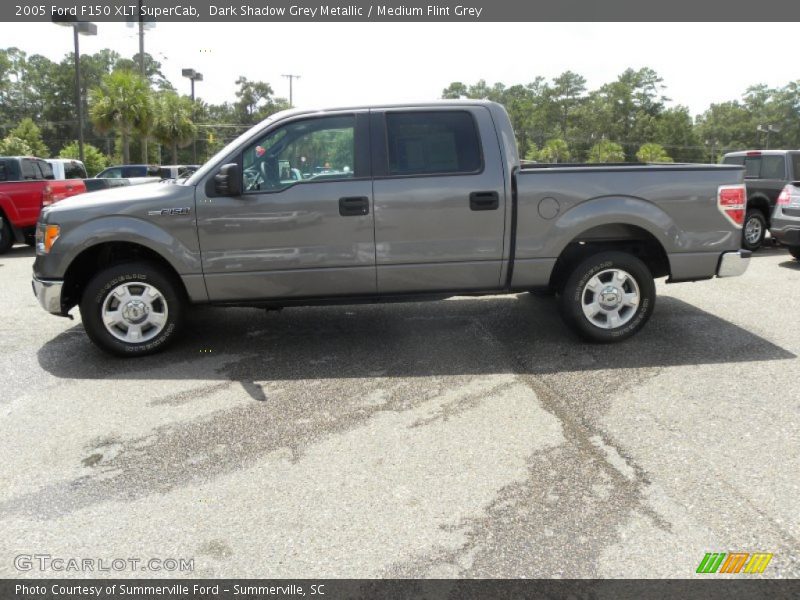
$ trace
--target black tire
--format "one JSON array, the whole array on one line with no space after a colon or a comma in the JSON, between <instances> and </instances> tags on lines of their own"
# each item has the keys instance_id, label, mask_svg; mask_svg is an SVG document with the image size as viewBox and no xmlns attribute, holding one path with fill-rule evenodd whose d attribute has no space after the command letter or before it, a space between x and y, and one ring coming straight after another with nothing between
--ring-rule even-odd
<instances>
[{"instance_id":1,"label":"black tire","mask_svg":"<svg viewBox=\"0 0 800 600\"><path fill-rule=\"evenodd\" d=\"M788 248L789 252L796 260L800 260L800 246L793 246Z\"/></svg>"},{"instance_id":2,"label":"black tire","mask_svg":"<svg viewBox=\"0 0 800 600\"><path fill-rule=\"evenodd\" d=\"M757 209L752 209L747 211L743 225L742 234L742 247L748 250L754 251L760 248L764 241L767 229L766 220L762 212ZM754 232L758 232L753 239L748 240L750 231L747 226L752 227Z\"/></svg>"},{"instance_id":3,"label":"black tire","mask_svg":"<svg viewBox=\"0 0 800 600\"><path fill-rule=\"evenodd\" d=\"M654 309L656 296L654 280L650 271L644 263L633 255L617 251L607 251L590 256L577 264L568 277L560 294L559 305L562 316L569 327L584 339L593 342L605 343L621 341L632 336L642 328L650 317ZM616 302L616 313L612 304L602 304L598 295L586 288L597 274L599 283L609 283L608 294L609 302ZM635 305L620 304L623 294L636 294L638 289L638 300ZM590 306L595 303L599 310L592 321L584 312L584 304ZM626 276L621 284L612 282L613 270L622 273ZM622 321L619 326L609 326L615 316ZM603 321L608 324L597 324Z\"/></svg>"},{"instance_id":4,"label":"black tire","mask_svg":"<svg viewBox=\"0 0 800 600\"><path fill-rule=\"evenodd\" d=\"M162 350L176 337L183 321L186 303L179 283L159 266L146 262L131 262L112 266L98 273L87 285L83 291L80 306L80 311L85 330L90 339L103 350L114 355L128 357L149 355ZM123 311L132 306L134 310L141 310L145 301L144 290L145 284L160 294L144 314L143 321L135 322L122 319ZM103 308L120 310L119 326L107 328L103 320ZM119 336L127 336L131 330L131 323L146 338L141 342L119 339L109 329L113 329ZM116 289L130 293L130 301L124 304L109 296ZM157 314L164 315L163 324L153 325L149 320Z\"/></svg>"},{"instance_id":5,"label":"black tire","mask_svg":"<svg viewBox=\"0 0 800 600\"><path fill-rule=\"evenodd\" d=\"M14 235L9 222L3 213L0 211L0 254L4 254L10 250L14 243Z\"/></svg>"}]
</instances>

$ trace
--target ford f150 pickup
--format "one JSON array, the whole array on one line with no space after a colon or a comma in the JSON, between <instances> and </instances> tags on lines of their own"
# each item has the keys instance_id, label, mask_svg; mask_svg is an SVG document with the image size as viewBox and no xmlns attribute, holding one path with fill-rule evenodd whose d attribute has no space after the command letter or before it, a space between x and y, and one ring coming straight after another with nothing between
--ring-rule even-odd
<instances>
[{"instance_id":1,"label":"ford f150 pickup","mask_svg":"<svg viewBox=\"0 0 800 600\"><path fill-rule=\"evenodd\" d=\"M607 342L625 339L643 327L656 306L654 278L665 277L672 283L743 274L751 253L739 248L746 201L742 166L710 165L538 165L521 168L512 125L502 105L480 101L444 101L436 103L309 111L291 110L271 116L223 149L192 176L173 185L118 188L59 203L43 211L38 227L32 289L46 311L65 316L77 304L88 336L105 351L130 357L160 350L178 334L189 304L274 307L322 303L352 303L547 290L555 291L564 319L578 334L591 341Z\"/></svg>"},{"instance_id":2,"label":"ford f150 pickup","mask_svg":"<svg viewBox=\"0 0 800 600\"><path fill-rule=\"evenodd\" d=\"M7 252L15 242L33 244L36 224L42 207L87 190L82 180L54 180L52 166L44 160L32 157L0 157L0 254Z\"/></svg>"}]
</instances>

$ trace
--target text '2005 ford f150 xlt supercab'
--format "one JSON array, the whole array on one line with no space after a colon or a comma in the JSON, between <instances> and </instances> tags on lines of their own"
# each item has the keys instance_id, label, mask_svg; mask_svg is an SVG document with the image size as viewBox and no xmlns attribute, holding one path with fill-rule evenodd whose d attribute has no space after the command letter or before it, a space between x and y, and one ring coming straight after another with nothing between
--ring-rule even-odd
<instances>
[{"instance_id":1,"label":"text '2005 ford f150 xlt supercab'","mask_svg":"<svg viewBox=\"0 0 800 600\"><path fill-rule=\"evenodd\" d=\"M557 293L563 318L587 340L605 342L625 339L643 327L655 308L655 277L684 282L743 273L750 253L739 248L746 201L742 167L721 165L533 165L522 169L511 124L503 106L486 101L444 101L436 103L276 113L235 140L184 182L100 191L46 209L40 218L33 284L35 294L46 311L63 316L78 304L87 335L104 350L121 355L142 355L158 350L176 336L190 304L275 307L323 303L347 303L521 292L545 288Z\"/></svg>"}]
</instances>

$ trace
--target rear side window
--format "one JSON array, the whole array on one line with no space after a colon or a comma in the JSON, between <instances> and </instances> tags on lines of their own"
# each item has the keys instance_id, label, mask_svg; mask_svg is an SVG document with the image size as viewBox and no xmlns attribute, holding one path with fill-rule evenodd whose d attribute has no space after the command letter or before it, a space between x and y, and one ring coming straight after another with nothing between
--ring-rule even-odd
<instances>
[{"instance_id":1,"label":"rear side window","mask_svg":"<svg viewBox=\"0 0 800 600\"><path fill-rule=\"evenodd\" d=\"M800 154L791 154L792 170L792 179L796 181L800 179Z\"/></svg>"},{"instance_id":2,"label":"rear side window","mask_svg":"<svg viewBox=\"0 0 800 600\"><path fill-rule=\"evenodd\" d=\"M745 160L745 156L730 156L728 157L724 157L723 164L740 165L744 165Z\"/></svg>"},{"instance_id":3,"label":"rear side window","mask_svg":"<svg viewBox=\"0 0 800 600\"><path fill-rule=\"evenodd\" d=\"M112 167L114 168L109 168L101 172L97 177L108 178L122 178L122 169L118 167Z\"/></svg>"},{"instance_id":4,"label":"rear side window","mask_svg":"<svg viewBox=\"0 0 800 600\"><path fill-rule=\"evenodd\" d=\"M4 162L0 162L0 181L6 181L8 177L6 169L6 165Z\"/></svg>"},{"instance_id":5,"label":"rear side window","mask_svg":"<svg viewBox=\"0 0 800 600\"><path fill-rule=\"evenodd\" d=\"M473 117L468 111L437 111L427 112L391 113L386 114L388 157L388 175L421 175L471 173L479 171L482 167L481 147Z\"/></svg>"},{"instance_id":6,"label":"rear side window","mask_svg":"<svg viewBox=\"0 0 800 600\"><path fill-rule=\"evenodd\" d=\"M745 178L760 178L761 160L761 156L754 156L752 157L746 157L745 162Z\"/></svg>"},{"instance_id":7,"label":"rear side window","mask_svg":"<svg viewBox=\"0 0 800 600\"><path fill-rule=\"evenodd\" d=\"M777 179L784 180L786 175L785 168L785 157L782 155L767 155L762 157L760 178L765 179Z\"/></svg>"},{"instance_id":8,"label":"rear side window","mask_svg":"<svg viewBox=\"0 0 800 600\"><path fill-rule=\"evenodd\" d=\"M54 172L52 166L48 162L44 161L36 161L36 165L37 164L41 173L42 178L45 179L51 180L55 179Z\"/></svg>"},{"instance_id":9,"label":"rear side window","mask_svg":"<svg viewBox=\"0 0 800 600\"><path fill-rule=\"evenodd\" d=\"M123 170L123 177L145 177L148 175L147 171L147 167L125 167Z\"/></svg>"},{"instance_id":10,"label":"rear side window","mask_svg":"<svg viewBox=\"0 0 800 600\"><path fill-rule=\"evenodd\" d=\"M68 162L64 164L65 179L82 179L87 177L85 170L79 163Z\"/></svg>"},{"instance_id":11,"label":"rear side window","mask_svg":"<svg viewBox=\"0 0 800 600\"><path fill-rule=\"evenodd\" d=\"M758 179L773 179L786 180L785 156L781 155L754 155L756 156L738 157L730 157L724 160L727 162L734 158L744 158L745 174L745 178Z\"/></svg>"},{"instance_id":12,"label":"rear side window","mask_svg":"<svg viewBox=\"0 0 800 600\"><path fill-rule=\"evenodd\" d=\"M33 180L40 179L41 175L39 171L33 161L28 159L23 159L21 162L21 175L23 180Z\"/></svg>"}]
</instances>

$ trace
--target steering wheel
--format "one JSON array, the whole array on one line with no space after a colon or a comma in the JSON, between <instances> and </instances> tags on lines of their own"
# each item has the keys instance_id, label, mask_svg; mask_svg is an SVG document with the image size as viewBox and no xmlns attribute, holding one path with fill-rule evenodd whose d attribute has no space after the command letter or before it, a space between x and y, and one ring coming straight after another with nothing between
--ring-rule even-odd
<instances>
[{"instance_id":1,"label":"steering wheel","mask_svg":"<svg viewBox=\"0 0 800 600\"><path fill-rule=\"evenodd\" d=\"M261 184L263 181L263 177L257 168L250 167L252 168L245 169L243 173L243 182L245 191L255 191L261 189Z\"/></svg>"}]
</instances>

